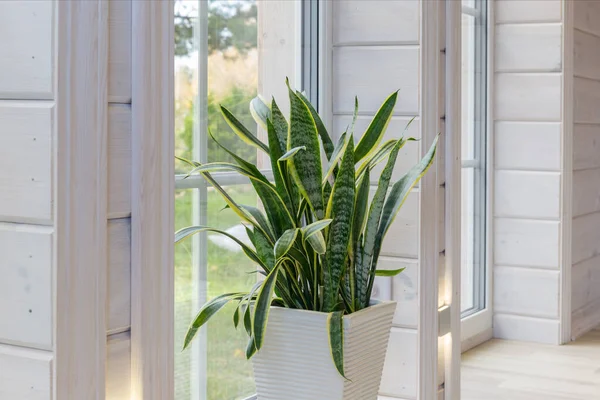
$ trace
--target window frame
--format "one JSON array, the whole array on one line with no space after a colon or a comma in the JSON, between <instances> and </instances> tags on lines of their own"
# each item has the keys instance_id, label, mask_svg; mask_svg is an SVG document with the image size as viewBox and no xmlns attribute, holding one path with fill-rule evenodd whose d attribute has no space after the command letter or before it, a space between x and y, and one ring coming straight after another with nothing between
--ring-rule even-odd
<instances>
[{"instance_id":1,"label":"window frame","mask_svg":"<svg viewBox=\"0 0 600 400\"><path fill-rule=\"evenodd\" d=\"M319 55L323 49L319 46L321 26L320 15L322 14L319 0L296 0L295 11L296 44L299 48L299 59L296 63L296 77L290 77L292 82L299 82L308 99L319 109ZM208 194L208 185L202 177L197 175L175 174L175 191L194 188L193 209L193 224L198 225L206 224L208 216L200 204L206 203ZM199 309L206 300L206 288L202 287L208 281L202 265L206 266L206 235L195 235L192 239L193 252L200 256L194 258L193 273L193 290L196 294L193 299L193 309ZM192 357L191 363L195 366L197 379L193 379L190 400L206 400L202 394L207 390L201 386L206 377L206 353L204 349L206 345L206 336L201 331L191 347ZM208 37L207 24L198 23L199 27L195 33L195 38L200 47L198 49L198 104L206 104L208 92L208 47L201 37ZM194 159L203 162L207 161L208 135L205 123L198 123L198 121L207 121L206 107L200 107L195 112L193 147L192 152ZM221 172L211 174L212 178L222 187L250 184L249 178L235 173ZM208 20L208 2L199 0L198 18L202 21ZM260 170L268 180L273 180L273 172L269 167ZM258 395L254 394L244 400L256 400ZM259 3L266 0L255 0Z\"/></svg>"},{"instance_id":2,"label":"window frame","mask_svg":"<svg viewBox=\"0 0 600 400\"><path fill-rule=\"evenodd\" d=\"M478 232L485 237L480 243L476 244L480 266L474 270L474 282L477 286L474 291L474 307L461 313L461 334L462 352L490 339L493 335L492 328L493 317L492 304L492 293L493 233L493 153L492 149L493 137L493 118L492 114L493 84L494 71L493 66L493 46L494 28L493 9L486 0L475 0L474 8L463 4L461 16L467 14L476 18L475 25L475 61L480 73L475 72L475 104L480 105L475 110L475 119L480 121L479 126L475 126L475 138L484 135L484 140L476 141L475 146L476 151L474 160L462 160L461 171L466 167L479 167L482 163L486 170L480 174L479 182L475 181L475 214L479 213ZM477 18L484 19L482 23ZM480 189L476 190L479 183Z\"/></svg>"}]
</instances>

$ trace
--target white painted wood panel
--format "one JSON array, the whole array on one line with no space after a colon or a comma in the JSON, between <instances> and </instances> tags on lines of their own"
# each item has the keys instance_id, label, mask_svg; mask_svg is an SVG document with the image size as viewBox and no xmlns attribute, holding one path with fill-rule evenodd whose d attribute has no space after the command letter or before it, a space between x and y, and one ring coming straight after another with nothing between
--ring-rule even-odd
<instances>
[{"instance_id":1,"label":"white painted wood panel","mask_svg":"<svg viewBox=\"0 0 600 400\"><path fill-rule=\"evenodd\" d=\"M600 114L598 111L600 108L600 81L593 80L576 77L574 79L574 123L600 123Z\"/></svg>"},{"instance_id":2,"label":"white painted wood panel","mask_svg":"<svg viewBox=\"0 0 600 400\"><path fill-rule=\"evenodd\" d=\"M382 244L381 255L414 258L418 258L419 226L419 193L414 190L408 196L406 200L388 231ZM372 190L371 195L375 194Z\"/></svg>"},{"instance_id":3,"label":"white painted wood panel","mask_svg":"<svg viewBox=\"0 0 600 400\"><path fill-rule=\"evenodd\" d=\"M43 0L33 1L0 1L0 37L0 61L0 99L53 99L54 47L53 43L54 33L54 2L50 0Z\"/></svg>"},{"instance_id":4,"label":"white painted wood panel","mask_svg":"<svg viewBox=\"0 0 600 400\"><path fill-rule=\"evenodd\" d=\"M52 400L52 352L33 350L4 345L0 345L0 399L5 400Z\"/></svg>"},{"instance_id":5,"label":"white painted wood panel","mask_svg":"<svg viewBox=\"0 0 600 400\"><path fill-rule=\"evenodd\" d=\"M595 328L597 328L600 323L600 299L596 299L583 307L573 312L572 317L572 330L571 335L574 340Z\"/></svg>"},{"instance_id":6,"label":"white painted wood panel","mask_svg":"<svg viewBox=\"0 0 600 400\"><path fill-rule=\"evenodd\" d=\"M493 287L493 302L494 312L536 317L559 318L559 283L560 271L537 270L526 268L494 266Z\"/></svg>"},{"instance_id":7,"label":"white painted wood panel","mask_svg":"<svg viewBox=\"0 0 600 400\"><path fill-rule=\"evenodd\" d=\"M10 343L37 348L46 349L52 349L52 228L15 224L0 224L0 291L1 295L0 308L0 342Z\"/></svg>"},{"instance_id":8,"label":"white painted wood panel","mask_svg":"<svg viewBox=\"0 0 600 400\"><path fill-rule=\"evenodd\" d=\"M506 72L512 71L521 72L531 71L560 72L562 68L562 26L559 22L552 24L510 24L497 26L495 32L495 70Z\"/></svg>"},{"instance_id":9,"label":"white painted wood panel","mask_svg":"<svg viewBox=\"0 0 600 400\"><path fill-rule=\"evenodd\" d=\"M380 269L392 269L407 268L402 273L394 277L392 283L392 299L397 302L397 306L393 322L394 326L417 329L418 319L418 260L401 259L388 257L382 257L380 260Z\"/></svg>"},{"instance_id":10,"label":"white painted wood panel","mask_svg":"<svg viewBox=\"0 0 600 400\"><path fill-rule=\"evenodd\" d=\"M576 217L582 215L600 211L600 168L575 171L573 172L572 195L573 216Z\"/></svg>"},{"instance_id":11,"label":"white painted wood panel","mask_svg":"<svg viewBox=\"0 0 600 400\"><path fill-rule=\"evenodd\" d=\"M333 45L364 43L377 44L387 43L400 44L408 43L417 44L419 40L419 2L415 0L393 1L384 0L356 1L341 0L333 2Z\"/></svg>"},{"instance_id":12,"label":"white painted wood panel","mask_svg":"<svg viewBox=\"0 0 600 400\"><path fill-rule=\"evenodd\" d=\"M52 132L53 128L52 115L53 102L14 102L0 102L0 189L0 220L18 222L34 222L48 224L52 221L52 201L51 197L52 183Z\"/></svg>"},{"instance_id":13,"label":"white painted wood panel","mask_svg":"<svg viewBox=\"0 0 600 400\"><path fill-rule=\"evenodd\" d=\"M596 0L577 0L574 4L574 24L576 28L592 33L596 35L600 36L600 27L597 22L600 21L600 3Z\"/></svg>"},{"instance_id":14,"label":"white painted wood panel","mask_svg":"<svg viewBox=\"0 0 600 400\"><path fill-rule=\"evenodd\" d=\"M336 47L333 52L333 112L351 114L354 109L354 98L358 95L359 105L359 112L363 114L374 115L386 98L395 90L400 89L395 109L395 114L416 115L419 111L419 48L415 46L392 47L372 46Z\"/></svg>"},{"instance_id":15,"label":"white painted wood panel","mask_svg":"<svg viewBox=\"0 0 600 400\"><path fill-rule=\"evenodd\" d=\"M417 393L417 354L417 330L396 328L392 327L391 331L387 354L380 387L380 395L387 396L399 397L407 399L416 399Z\"/></svg>"},{"instance_id":16,"label":"white painted wood panel","mask_svg":"<svg viewBox=\"0 0 600 400\"><path fill-rule=\"evenodd\" d=\"M559 219L560 177L560 172L538 172L502 170L495 173L494 204L494 214L498 217L519 217L526 218Z\"/></svg>"},{"instance_id":17,"label":"white painted wood panel","mask_svg":"<svg viewBox=\"0 0 600 400\"><path fill-rule=\"evenodd\" d=\"M572 292L572 299L571 303L573 312L574 311L578 310L600 299L600 255L583 261L572 266L572 286L574 290Z\"/></svg>"},{"instance_id":18,"label":"white painted wood panel","mask_svg":"<svg viewBox=\"0 0 600 400\"><path fill-rule=\"evenodd\" d=\"M131 107L127 105L109 105L108 118L108 218L121 218L130 216L131 210Z\"/></svg>"},{"instance_id":19,"label":"white painted wood panel","mask_svg":"<svg viewBox=\"0 0 600 400\"><path fill-rule=\"evenodd\" d=\"M107 338L107 364L106 387L106 400L131 400L131 375L130 346L130 337L129 332L119 334L111 336Z\"/></svg>"},{"instance_id":20,"label":"white painted wood panel","mask_svg":"<svg viewBox=\"0 0 600 400\"><path fill-rule=\"evenodd\" d=\"M591 168L600 168L600 124L575 124L573 136L573 169L576 170Z\"/></svg>"},{"instance_id":21,"label":"white painted wood panel","mask_svg":"<svg viewBox=\"0 0 600 400\"><path fill-rule=\"evenodd\" d=\"M494 338L531 342L551 344L559 344L560 336L560 324L558 320L538 318L503 314L495 314L493 320Z\"/></svg>"},{"instance_id":22,"label":"white painted wood panel","mask_svg":"<svg viewBox=\"0 0 600 400\"><path fill-rule=\"evenodd\" d=\"M407 125L411 119L407 117L393 117L390 122L383 138L381 144L392 139L397 139L401 137L409 137L420 138L420 121L416 118L406 130ZM411 167L419 161L420 147L420 142L412 141L406 143L399 153L392 177L392 183L401 178ZM334 131L336 135L340 135L350 126L353 117L349 115L340 115L333 118ZM372 116L361 116L356 120L355 131L355 142L358 142L368 127L373 118ZM377 185L381 174L386 164L387 159L377 165L370 173L371 181L371 185Z\"/></svg>"},{"instance_id":23,"label":"white painted wood panel","mask_svg":"<svg viewBox=\"0 0 600 400\"><path fill-rule=\"evenodd\" d=\"M574 32L574 61L573 59L574 75L576 76L593 79L600 80L600 37L575 29Z\"/></svg>"},{"instance_id":24,"label":"white painted wood panel","mask_svg":"<svg viewBox=\"0 0 600 400\"><path fill-rule=\"evenodd\" d=\"M123 103L131 103L131 4L131 0L111 0L109 3L109 30L108 77L108 98L109 102Z\"/></svg>"},{"instance_id":25,"label":"white painted wood panel","mask_svg":"<svg viewBox=\"0 0 600 400\"><path fill-rule=\"evenodd\" d=\"M495 6L495 19L497 23L503 23L516 22L520 23L539 22L561 22L562 8L561 0L498 0L494 2Z\"/></svg>"},{"instance_id":26,"label":"white painted wood panel","mask_svg":"<svg viewBox=\"0 0 600 400\"><path fill-rule=\"evenodd\" d=\"M560 171L561 159L561 123L529 122L519 122L497 121L495 125L494 138L494 160L496 169L537 170Z\"/></svg>"},{"instance_id":27,"label":"white painted wood panel","mask_svg":"<svg viewBox=\"0 0 600 400\"><path fill-rule=\"evenodd\" d=\"M506 73L496 73L494 115L496 120L539 121L561 121L561 74Z\"/></svg>"},{"instance_id":28,"label":"white painted wood panel","mask_svg":"<svg viewBox=\"0 0 600 400\"><path fill-rule=\"evenodd\" d=\"M572 222L572 261L574 265L582 261L596 256L600 254L600 213L594 213L574 218Z\"/></svg>"},{"instance_id":29,"label":"white painted wood panel","mask_svg":"<svg viewBox=\"0 0 600 400\"><path fill-rule=\"evenodd\" d=\"M494 225L494 260L496 265L515 266L524 266L548 268L559 268L559 222L503 218L495 218Z\"/></svg>"},{"instance_id":30,"label":"white painted wood panel","mask_svg":"<svg viewBox=\"0 0 600 400\"><path fill-rule=\"evenodd\" d=\"M129 328L131 320L131 245L130 220L129 217L124 219L114 219L108 221L108 306L107 314L108 316L108 324L107 328L109 333L117 332L125 330Z\"/></svg>"}]
</instances>

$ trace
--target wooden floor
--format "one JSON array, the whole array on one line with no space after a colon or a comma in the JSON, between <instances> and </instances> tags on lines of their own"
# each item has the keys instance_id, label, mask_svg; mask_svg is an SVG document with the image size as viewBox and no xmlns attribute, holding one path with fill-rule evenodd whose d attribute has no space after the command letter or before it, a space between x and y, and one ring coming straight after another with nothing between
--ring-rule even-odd
<instances>
[{"instance_id":1,"label":"wooden floor","mask_svg":"<svg viewBox=\"0 0 600 400\"><path fill-rule=\"evenodd\" d=\"M561 346L552 346L500 340L494 339L462 355L462 393L461 400L600 400L600 330L594 330L572 344Z\"/></svg>"}]
</instances>

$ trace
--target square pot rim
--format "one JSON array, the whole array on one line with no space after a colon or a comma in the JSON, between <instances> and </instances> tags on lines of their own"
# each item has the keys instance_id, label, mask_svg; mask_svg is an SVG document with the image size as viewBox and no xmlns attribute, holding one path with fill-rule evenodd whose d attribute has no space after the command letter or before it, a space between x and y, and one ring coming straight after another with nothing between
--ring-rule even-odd
<instances>
[{"instance_id":1,"label":"square pot rim","mask_svg":"<svg viewBox=\"0 0 600 400\"><path fill-rule=\"evenodd\" d=\"M343 318L344 320L357 318L365 314L369 313L390 307L395 307L397 304L397 302L393 300L372 300L370 306L362 309L353 313L344 315ZM274 306L269 307L273 309L281 310L285 312L293 312L300 313L305 315L322 316L327 316L330 312L317 311L311 310L290 308L284 307Z\"/></svg>"}]
</instances>

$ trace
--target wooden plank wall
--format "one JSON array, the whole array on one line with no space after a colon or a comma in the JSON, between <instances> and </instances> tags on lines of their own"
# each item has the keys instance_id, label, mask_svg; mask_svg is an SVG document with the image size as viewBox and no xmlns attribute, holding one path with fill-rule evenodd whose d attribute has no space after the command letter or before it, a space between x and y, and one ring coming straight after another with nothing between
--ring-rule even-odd
<instances>
[{"instance_id":1,"label":"wooden plank wall","mask_svg":"<svg viewBox=\"0 0 600 400\"><path fill-rule=\"evenodd\" d=\"M600 2L583 0L574 2L574 52L573 57L574 91L573 166L573 211L572 230L573 234L572 247L572 338L578 337L600 324L600 111Z\"/></svg>"},{"instance_id":2,"label":"wooden plank wall","mask_svg":"<svg viewBox=\"0 0 600 400\"><path fill-rule=\"evenodd\" d=\"M332 2L332 28L333 62L331 107L333 132L339 136L351 122L354 108L354 95L359 97L359 116L356 123L355 136L357 140L364 131L384 100L395 90L400 90L395 110L384 140L406 136L421 137L420 83L421 71L420 24L421 12L419 0L361 2L344 0ZM419 261L419 215L420 199L418 186L411 193L387 235L378 268L387 269L406 268L405 272L394 278L382 278L378 280L376 290L380 299L395 299L398 304L392 328L389 347L380 390L381 394L390 398L416 399L418 391L417 361L418 353L417 317L419 297L418 289ZM401 151L394 173L394 179L401 177L419 158L421 142L410 142ZM371 196L374 192L382 166L371 174L372 183ZM414 115L416 119L405 133L405 127ZM438 159L438 165L444 166L442 159ZM443 199L439 206L443 215ZM442 219L440 225L441 233L444 228ZM443 239L440 250L443 255Z\"/></svg>"},{"instance_id":3,"label":"wooden plank wall","mask_svg":"<svg viewBox=\"0 0 600 400\"><path fill-rule=\"evenodd\" d=\"M31 2L0 2L0 104L0 276L0 322L0 398L46 400L52 397L53 323L52 294L53 282L53 264L52 243L54 234L52 205L53 191L53 142L54 134L53 113L56 95L54 77L56 62L54 55L56 22L55 5L52 1Z\"/></svg>"},{"instance_id":4,"label":"wooden plank wall","mask_svg":"<svg viewBox=\"0 0 600 400\"><path fill-rule=\"evenodd\" d=\"M108 264L107 340L108 348L106 386L106 395L108 399L127 400L131 399L130 388L131 384L130 377L131 271L131 121L131 46L132 40L131 9L131 0L109 0L109 83L108 160Z\"/></svg>"},{"instance_id":5,"label":"wooden plank wall","mask_svg":"<svg viewBox=\"0 0 600 400\"><path fill-rule=\"evenodd\" d=\"M560 302L560 234L562 95L562 2L557 0L516 1L497 0L495 4L494 66L493 127L494 170L493 307L493 324L494 336L500 338L559 344L560 338L559 306Z\"/></svg>"}]
</instances>

